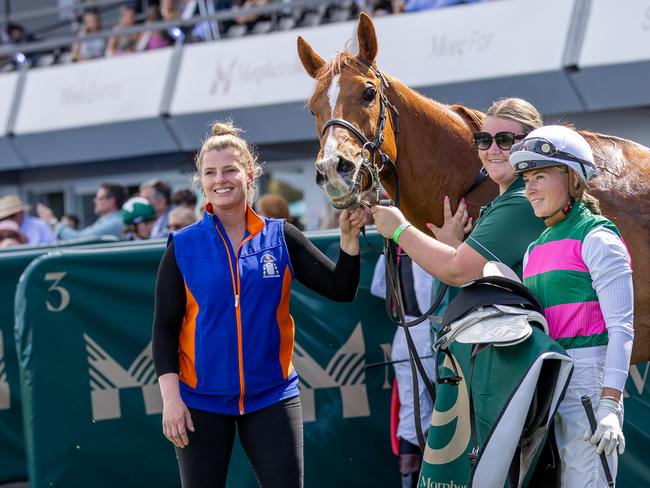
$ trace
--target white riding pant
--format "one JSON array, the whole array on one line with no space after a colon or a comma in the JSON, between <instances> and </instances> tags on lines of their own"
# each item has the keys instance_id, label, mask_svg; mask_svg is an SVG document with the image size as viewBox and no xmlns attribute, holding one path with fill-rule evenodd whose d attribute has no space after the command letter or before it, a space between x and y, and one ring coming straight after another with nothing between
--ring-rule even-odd
<instances>
[{"instance_id":1,"label":"white riding pant","mask_svg":"<svg viewBox=\"0 0 650 488\"><path fill-rule=\"evenodd\" d=\"M394 336L391 353L391 360L396 361L407 359L407 361L394 364L394 368L397 381L400 404L399 421L397 436L413 444L418 445L417 437L414 420L414 412L413 389L411 367L408 358L408 348L404 331L402 327L398 327ZM434 362L432 357L422 358L432 354L428 319L424 322L408 329L416 346L417 351L426 372L433 383L434 379ZM418 373L420 419L423 433L427 431L430 425L433 406L432 400L423 381ZM415 318L407 316L407 321Z\"/></svg>"},{"instance_id":2,"label":"white riding pant","mask_svg":"<svg viewBox=\"0 0 650 488\"><path fill-rule=\"evenodd\" d=\"M583 439L585 429L589 425L585 410L581 402L581 397L588 394L591 398L594 411L600 398L603 386L604 366L606 346L588 348L568 349L567 353L574 359L574 370L564 398L559 406L555 419L555 430L557 445L562 463L562 487L566 488L585 487L583 488L608 487L607 482L599 457L596 453L596 446ZM617 449L607 458L612 478L616 480L617 464Z\"/></svg>"}]
</instances>

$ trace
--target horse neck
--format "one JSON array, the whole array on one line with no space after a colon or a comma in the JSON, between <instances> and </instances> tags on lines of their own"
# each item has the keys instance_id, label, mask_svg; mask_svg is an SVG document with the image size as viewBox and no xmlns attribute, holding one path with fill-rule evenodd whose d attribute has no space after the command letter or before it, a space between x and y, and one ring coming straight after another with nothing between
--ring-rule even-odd
<instances>
[{"instance_id":1,"label":"horse neck","mask_svg":"<svg viewBox=\"0 0 650 488\"><path fill-rule=\"evenodd\" d=\"M443 197L448 194L454 210L460 199L469 188L479 172L481 165L471 141L472 130L462 118L447 107L423 96L410 89L396 79L390 79L390 86L387 92L388 99L398 109L400 130L397 142L398 151L397 162L401 193L401 207L406 216L420 229L425 229L424 223L429 222L441 225L443 218ZM479 207L490 199L482 187L480 191L472 192L472 196L468 200L471 214L476 215ZM389 192L395 191L393 179L385 184Z\"/></svg>"}]
</instances>

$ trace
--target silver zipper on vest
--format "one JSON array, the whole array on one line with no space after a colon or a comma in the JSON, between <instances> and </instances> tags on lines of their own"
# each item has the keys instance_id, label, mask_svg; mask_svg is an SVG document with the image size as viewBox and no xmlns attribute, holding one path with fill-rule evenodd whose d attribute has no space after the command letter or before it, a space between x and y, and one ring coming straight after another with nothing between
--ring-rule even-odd
<instances>
[{"instance_id":1,"label":"silver zipper on vest","mask_svg":"<svg viewBox=\"0 0 650 488\"><path fill-rule=\"evenodd\" d=\"M235 308L237 308L239 304L239 295L237 295L239 294L235 295L235 300L234 304Z\"/></svg>"}]
</instances>

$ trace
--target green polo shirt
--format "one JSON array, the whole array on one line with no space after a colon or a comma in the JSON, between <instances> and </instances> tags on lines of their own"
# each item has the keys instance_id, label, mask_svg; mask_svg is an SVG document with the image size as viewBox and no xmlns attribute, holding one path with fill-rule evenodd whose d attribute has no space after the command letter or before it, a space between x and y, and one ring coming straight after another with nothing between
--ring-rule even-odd
<instances>
[{"instance_id":1,"label":"green polo shirt","mask_svg":"<svg viewBox=\"0 0 650 488\"><path fill-rule=\"evenodd\" d=\"M537 239L545 227L542 219L535 216L531 206L525 195L524 184L522 178L517 178L504 193L485 206L480 209L479 218L472 232L465 242L489 261L499 261L513 269L521 279L523 258L529 244Z\"/></svg>"}]
</instances>

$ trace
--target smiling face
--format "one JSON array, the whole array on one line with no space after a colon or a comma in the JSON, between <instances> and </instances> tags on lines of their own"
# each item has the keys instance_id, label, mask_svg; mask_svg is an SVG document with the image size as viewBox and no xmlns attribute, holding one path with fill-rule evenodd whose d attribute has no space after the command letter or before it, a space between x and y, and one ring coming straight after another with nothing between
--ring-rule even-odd
<instances>
[{"instance_id":1,"label":"smiling face","mask_svg":"<svg viewBox=\"0 0 650 488\"><path fill-rule=\"evenodd\" d=\"M225 211L245 208L247 196L247 188L253 179L253 175L247 172L231 149L210 150L204 154L201 169L201 186L208 202L212 204L215 211Z\"/></svg>"},{"instance_id":2,"label":"smiling face","mask_svg":"<svg viewBox=\"0 0 650 488\"><path fill-rule=\"evenodd\" d=\"M567 173L554 166L530 171L523 173L522 177L524 181L526 194L533 208L534 213L538 217L549 217L570 204L568 185L568 178Z\"/></svg>"},{"instance_id":3,"label":"smiling face","mask_svg":"<svg viewBox=\"0 0 650 488\"><path fill-rule=\"evenodd\" d=\"M516 178L513 167L509 164L509 158L510 150L504 150L498 147L494 140L491 145L487 150L478 150L480 160L487 171L489 176L499 187L501 194L505 191ZM523 132L521 124L512 120L496 117L487 117L483 122L482 130L493 136L499 132L512 132L516 135L521 135Z\"/></svg>"}]
</instances>

